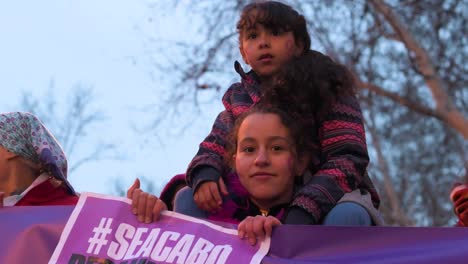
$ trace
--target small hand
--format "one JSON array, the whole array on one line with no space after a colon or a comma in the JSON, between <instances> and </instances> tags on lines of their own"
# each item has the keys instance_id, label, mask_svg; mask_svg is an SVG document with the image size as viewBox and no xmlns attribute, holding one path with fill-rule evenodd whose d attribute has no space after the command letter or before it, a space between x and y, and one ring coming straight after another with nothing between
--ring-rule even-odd
<instances>
[{"instance_id":1,"label":"small hand","mask_svg":"<svg viewBox=\"0 0 468 264\"><path fill-rule=\"evenodd\" d=\"M162 211L167 210L166 204L155 196L151 194L144 192L140 189L140 183L139 179L136 179L132 186L128 189L127 194L127 198L132 199L131 209L132 207L132 213L137 216L138 221L148 223L158 220L160 216Z\"/></svg>"},{"instance_id":2,"label":"small hand","mask_svg":"<svg viewBox=\"0 0 468 264\"><path fill-rule=\"evenodd\" d=\"M219 178L219 189L217 182L210 181L202 183L195 193L194 196L195 203L197 204L200 209L210 212L214 212L218 211L221 207L222 203L222 198L221 194L225 196L229 194L222 178Z\"/></svg>"},{"instance_id":3,"label":"small hand","mask_svg":"<svg viewBox=\"0 0 468 264\"><path fill-rule=\"evenodd\" d=\"M250 244L253 246L255 245L258 239L263 240L267 236L271 236L273 226L281 225L281 222L276 218L272 216L262 216L258 215L254 217L250 216L244 219L238 226L238 236L242 239L247 238Z\"/></svg>"},{"instance_id":4,"label":"small hand","mask_svg":"<svg viewBox=\"0 0 468 264\"><path fill-rule=\"evenodd\" d=\"M456 191L455 192L452 196L453 201L455 209L455 213L456 213L460 221L464 226L468 226L468 186L458 186Z\"/></svg>"}]
</instances>

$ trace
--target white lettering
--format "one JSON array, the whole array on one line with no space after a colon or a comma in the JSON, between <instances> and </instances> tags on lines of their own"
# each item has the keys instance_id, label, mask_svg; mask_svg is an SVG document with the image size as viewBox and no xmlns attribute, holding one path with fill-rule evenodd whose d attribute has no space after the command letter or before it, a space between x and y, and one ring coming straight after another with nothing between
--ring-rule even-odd
<instances>
[{"instance_id":1,"label":"white lettering","mask_svg":"<svg viewBox=\"0 0 468 264\"><path fill-rule=\"evenodd\" d=\"M209 241L202 238L199 238L193 248L187 260L187 263L200 264L206 263L205 262L208 257L208 254L214 246L214 244Z\"/></svg>"},{"instance_id":2,"label":"white lettering","mask_svg":"<svg viewBox=\"0 0 468 264\"><path fill-rule=\"evenodd\" d=\"M170 231L166 231L161 234L161 235L154 249L151 254L151 258L155 261L165 261L167 258L172 248L170 247L164 247L167 240L170 240L175 241L179 238L180 234L180 233Z\"/></svg>"},{"instance_id":3,"label":"white lettering","mask_svg":"<svg viewBox=\"0 0 468 264\"><path fill-rule=\"evenodd\" d=\"M186 234L177 242L177 243L171 252L169 256L166 261L169 262L173 263L176 257L178 259L176 263L181 264L185 263L185 259L186 259L189 252L194 239L194 235Z\"/></svg>"},{"instance_id":4,"label":"white lettering","mask_svg":"<svg viewBox=\"0 0 468 264\"><path fill-rule=\"evenodd\" d=\"M159 228L155 228L157 229L152 229L150 233L146 239L142 246L139 250L136 255L139 256L140 256L143 258L147 258L149 257L152 250L153 249L161 229Z\"/></svg>"},{"instance_id":5,"label":"white lettering","mask_svg":"<svg viewBox=\"0 0 468 264\"><path fill-rule=\"evenodd\" d=\"M161 228L153 228L150 232L148 228L136 228L131 225L125 223L121 223L116 230L114 240L111 242L107 251L107 255L114 260L133 260L146 258L150 261L170 263L185 264L183 263L200 264L225 264L233 250L231 245L215 245L208 240L200 237L195 241L196 237L192 234L181 234L177 232L169 231L162 231Z\"/></svg>"},{"instance_id":6,"label":"white lettering","mask_svg":"<svg viewBox=\"0 0 468 264\"><path fill-rule=\"evenodd\" d=\"M115 234L115 238L117 242L112 241L110 245L107 253L109 257L110 257L117 260L121 260L125 254L128 248L129 244L125 238L131 239L133 236L135 232L135 228L132 226L125 223L121 223L118 228Z\"/></svg>"},{"instance_id":7,"label":"white lettering","mask_svg":"<svg viewBox=\"0 0 468 264\"><path fill-rule=\"evenodd\" d=\"M137 246L139 246L143 244L143 241L139 239L141 239L141 235L148 232L148 228L137 228L136 234L134 236L128 249L126 254L124 258L126 260L134 258L138 258L140 256L132 254L135 252Z\"/></svg>"},{"instance_id":8,"label":"white lettering","mask_svg":"<svg viewBox=\"0 0 468 264\"><path fill-rule=\"evenodd\" d=\"M226 263L227 259L232 251L232 247L229 245L217 245L210 253L210 254L207 261L206 260L206 264L212 264L216 263L217 264L221 264Z\"/></svg>"}]
</instances>

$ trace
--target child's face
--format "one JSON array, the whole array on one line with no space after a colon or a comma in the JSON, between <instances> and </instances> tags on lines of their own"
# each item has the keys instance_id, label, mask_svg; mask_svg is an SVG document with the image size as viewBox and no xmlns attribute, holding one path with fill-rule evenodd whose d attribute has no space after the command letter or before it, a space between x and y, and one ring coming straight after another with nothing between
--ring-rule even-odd
<instances>
[{"instance_id":1,"label":"child's face","mask_svg":"<svg viewBox=\"0 0 468 264\"><path fill-rule=\"evenodd\" d=\"M254 28L247 29L243 31L241 40L240 51L245 62L250 65L253 70L260 76L260 78L269 80L277 73L281 66L288 62L294 57L300 55L302 51L302 45L295 42L293 33L290 31L273 30L266 28L261 24L256 23Z\"/></svg>"},{"instance_id":2,"label":"child's face","mask_svg":"<svg viewBox=\"0 0 468 264\"><path fill-rule=\"evenodd\" d=\"M279 117L275 114L254 113L245 118L239 128L237 139L237 149L234 156L236 172L239 176L241 184L245 187L253 201L262 209L268 209L275 205L289 202L292 197L294 185L294 177L299 174L296 165L296 160L293 152L294 148L289 133L289 129L284 126Z\"/></svg>"}]
</instances>

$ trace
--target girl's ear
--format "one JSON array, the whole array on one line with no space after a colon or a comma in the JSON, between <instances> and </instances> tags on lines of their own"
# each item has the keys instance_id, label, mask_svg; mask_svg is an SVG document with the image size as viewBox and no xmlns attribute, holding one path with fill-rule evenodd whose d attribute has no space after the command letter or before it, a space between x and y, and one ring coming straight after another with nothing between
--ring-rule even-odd
<instances>
[{"instance_id":1,"label":"girl's ear","mask_svg":"<svg viewBox=\"0 0 468 264\"><path fill-rule=\"evenodd\" d=\"M241 44L239 47L239 50L245 63L248 65L250 65L250 63L247 57L246 56L243 48Z\"/></svg>"}]
</instances>

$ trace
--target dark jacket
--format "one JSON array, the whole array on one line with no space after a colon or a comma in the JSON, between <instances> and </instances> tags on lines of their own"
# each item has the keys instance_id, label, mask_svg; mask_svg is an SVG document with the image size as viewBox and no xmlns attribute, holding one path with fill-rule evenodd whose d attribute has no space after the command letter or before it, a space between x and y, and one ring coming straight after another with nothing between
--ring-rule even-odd
<instances>
[{"instance_id":1,"label":"dark jacket","mask_svg":"<svg viewBox=\"0 0 468 264\"><path fill-rule=\"evenodd\" d=\"M177 192L182 188L186 186L185 175L186 174L178 174L173 177L165 186L161 192L159 198L160 199L166 204L167 208L169 211L173 211L173 202Z\"/></svg>"}]
</instances>

